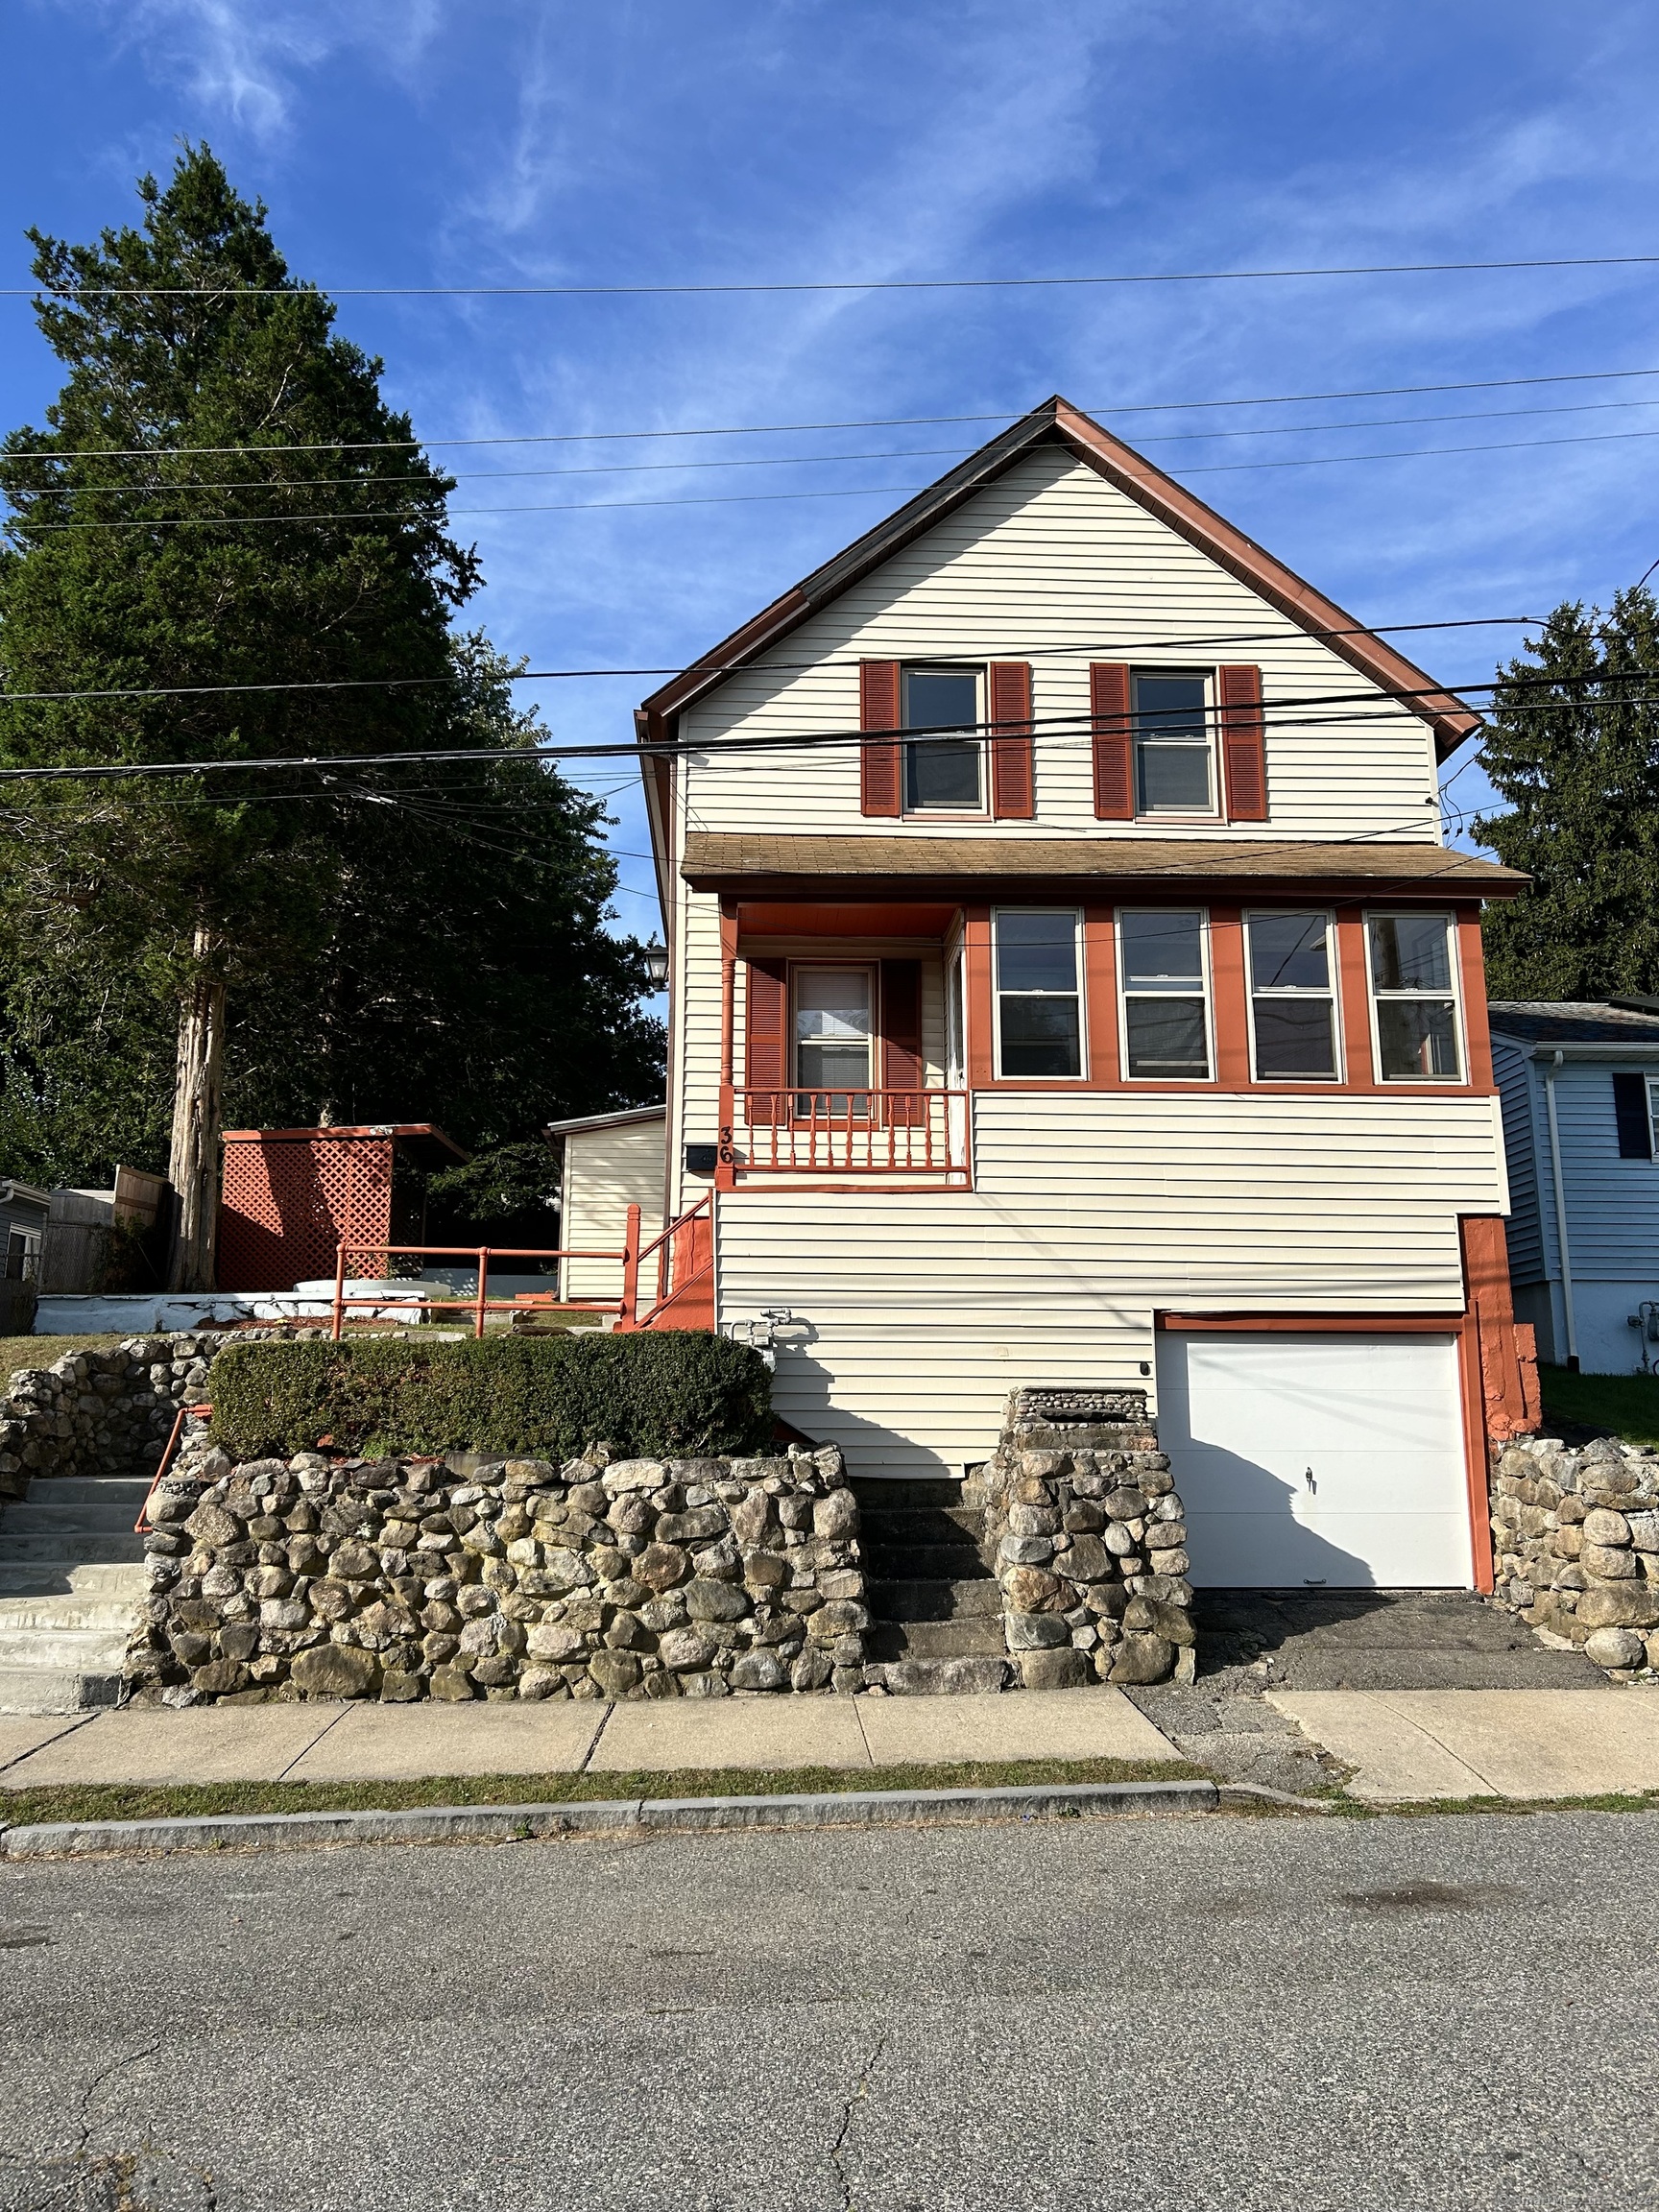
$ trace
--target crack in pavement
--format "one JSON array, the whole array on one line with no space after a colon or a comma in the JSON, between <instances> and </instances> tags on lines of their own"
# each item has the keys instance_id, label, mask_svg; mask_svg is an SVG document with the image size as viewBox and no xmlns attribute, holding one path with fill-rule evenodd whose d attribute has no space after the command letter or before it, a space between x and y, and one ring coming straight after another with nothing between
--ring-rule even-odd
<instances>
[{"instance_id":1,"label":"crack in pavement","mask_svg":"<svg viewBox=\"0 0 1659 2212\"><path fill-rule=\"evenodd\" d=\"M852 2092L843 2104L839 2128L828 2153L841 2190L842 2212L854 2212L851 2179L842 2161L842 2152L850 2131L854 2111L868 2095L873 2073L887 2044L890 2032L884 2027L878 2032L861 2067Z\"/></svg>"},{"instance_id":2,"label":"crack in pavement","mask_svg":"<svg viewBox=\"0 0 1659 2212\"><path fill-rule=\"evenodd\" d=\"M162 2044L158 2037L140 2049L113 2059L87 2081L80 2096L78 2120L79 2140L76 2146L76 2155L85 2154L91 2131L90 2104L92 2097L102 2084L119 2071L157 2052Z\"/></svg>"}]
</instances>

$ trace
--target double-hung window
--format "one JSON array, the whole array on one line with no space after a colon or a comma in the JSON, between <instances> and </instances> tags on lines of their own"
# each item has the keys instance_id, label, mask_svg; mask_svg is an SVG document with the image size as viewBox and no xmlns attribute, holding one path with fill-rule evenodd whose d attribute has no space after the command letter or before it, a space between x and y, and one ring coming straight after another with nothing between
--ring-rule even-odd
<instances>
[{"instance_id":1,"label":"double-hung window","mask_svg":"<svg viewBox=\"0 0 1659 2212\"><path fill-rule=\"evenodd\" d=\"M1332 1081L1338 1075L1336 1011L1330 917L1325 913L1253 913L1246 917L1254 1076L1258 1081Z\"/></svg>"},{"instance_id":2,"label":"double-hung window","mask_svg":"<svg viewBox=\"0 0 1659 2212\"><path fill-rule=\"evenodd\" d=\"M902 671L903 728L925 733L903 744L904 812L978 813L984 810L984 742L979 731L982 723L982 671L974 668L911 667Z\"/></svg>"},{"instance_id":3,"label":"double-hung window","mask_svg":"<svg viewBox=\"0 0 1659 2212\"><path fill-rule=\"evenodd\" d=\"M1444 913L1373 914L1368 921L1370 966L1379 1074L1383 1081L1455 1082L1462 1079L1453 917Z\"/></svg>"},{"instance_id":4,"label":"double-hung window","mask_svg":"<svg viewBox=\"0 0 1659 2212\"><path fill-rule=\"evenodd\" d=\"M1004 1077L1076 1078L1084 1071L1080 977L1081 915L1075 910L998 909L994 921L998 1074Z\"/></svg>"},{"instance_id":5,"label":"double-hung window","mask_svg":"<svg viewBox=\"0 0 1659 2212\"><path fill-rule=\"evenodd\" d=\"M795 1099L796 1115L866 1116L872 1081L873 1014L873 972L869 967L836 968L802 966L793 970L793 1082L800 1087Z\"/></svg>"},{"instance_id":6,"label":"double-hung window","mask_svg":"<svg viewBox=\"0 0 1659 2212\"><path fill-rule=\"evenodd\" d=\"M1209 680L1201 674L1138 672L1133 677L1136 799L1137 813L1209 814L1214 812L1214 780L1209 709Z\"/></svg>"},{"instance_id":7,"label":"double-hung window","mask_svg":"<svg viewBox=\"0 0 1659 2212\"><path fill-rule=\"evenodd\" d=\"M1126 1071L1130 1077L1148 1080L1208 1080L1211 1071L1209 1035L1205 913L1201 910L1122 910L1118 926Z\"/></svg>"}]
</instances>

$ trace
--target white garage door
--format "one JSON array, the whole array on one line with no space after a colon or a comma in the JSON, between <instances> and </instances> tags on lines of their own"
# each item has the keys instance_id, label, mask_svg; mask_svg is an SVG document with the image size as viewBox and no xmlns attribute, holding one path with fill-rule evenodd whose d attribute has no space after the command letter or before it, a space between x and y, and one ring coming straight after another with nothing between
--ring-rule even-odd
<instances>
[{"instance_id":1,"label":"white garage door","mask_svg":"<svg viewBox=\"0 0 1659 2212\"><path fill-rule=\"evenodd\" d=\"M1455 1339L1447 1335L1196 1334L1161 1335L1158 1350L1159 1431L1187 1507L1192 1582L1209 1587L1452 1587L1471 1584L1471 1550Z\"/></svg>"}]
</instances>

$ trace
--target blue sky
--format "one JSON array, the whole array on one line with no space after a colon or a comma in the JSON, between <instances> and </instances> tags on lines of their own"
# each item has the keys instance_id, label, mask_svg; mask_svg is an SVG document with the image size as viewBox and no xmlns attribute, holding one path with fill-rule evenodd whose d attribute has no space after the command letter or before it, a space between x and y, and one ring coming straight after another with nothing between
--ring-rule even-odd
<instances>
[{"instance_id":1,"label":"blue sky","mask_svg":"<svg viewBox=\"0 0 1659 2212\"><path fill-rule=\"evenodd\" d=\"M1178 0L9 0L0 34L12 93L0 200L0 284L27 280L26 223L76 239L132 216L133 176L168 167L179 136L206 137L245 192L263 197L293 269L325 286L854 280L1654 252L1659 34L1651 6ZM1604 601L1659 557L1659 381L1658 377L1286 406L1114 416L1116 406L1659 368L1659 271L1628 268L1114 289L627 300L344 300L339 327L386 358L388 392L431 440L1017 412L1057 389L1105 419L1357 614L1380 623L1544 612L1567 596ZM434 450L465 470L591 469L627 461L636 473L464 477L455 509L625 500L594 511L456 516L481 548L488 584L474 610L502 647L539 666L682 664L991 432L990 424ZM0 423L37 419L57 381L24 301L0 300ZM535 686L552 730L571 742L626 737L644 680ZM605 771L624 873L618 925L647 929L655 920L635 783ZM1489 677L1501 632L1471 630L1407 644L1447 681ZM1239 465L1478 444L1508 449L1303 467ZM791 466L641 469L740 458ZM850 489L874 496L733 498ZM1453 786L1458 803L1481 792L1478 769ZM1297 435L1205 435L1274 424Z\"/></svg>"}]
</instances>

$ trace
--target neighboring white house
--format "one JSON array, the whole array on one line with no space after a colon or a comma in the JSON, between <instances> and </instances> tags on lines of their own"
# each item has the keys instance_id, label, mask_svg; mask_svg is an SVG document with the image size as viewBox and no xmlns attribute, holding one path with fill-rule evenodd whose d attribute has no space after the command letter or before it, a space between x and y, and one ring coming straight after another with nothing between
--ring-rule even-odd
<instances>
[{"instance_id":1,"label":"neighboring white house","mask_svg":"<svg viewBox=\"0 0 1659 2212\"><path fill-rule=\"evenodd\" d=\"M1487 1579L1485 1434L1514 1417L1516 1351L1503 1261L1503 1151L1485 1027L1479 910L1526 878L1443 845L1436 762L1479 726L1465 705L1123 444L1058 398L1044 405L783 596L644 703L637 725L672 964L667 1135L670 1215L713 1214L716 1325L774 1334L778 1412L806 1434L840 1444L858 1476L958 1476L994 1450L1008 1390L1019 1385L1145 1388L1189 1504L1193 1578L1214 1584L1465 1584Z\"/></svg>"},{"instance_id":2,"label":"neighboring white house","mask_svg":"<svg viewBox=\"0 0 1659 2212\"><path fill-rule=\"evenodd\" d=\"M642 1239L649 1243L664 1226L664 1105L620 1111L550 1123L544 1133L562 1146L560 1243L566 1252L616 1252L623 1248L629 1206L640 1208ZM575 1259L564 1262L559 1293L565 1298L611 1301L617 1297L620 1275L616 1261Z\"/></svg>"},{"instance_id":3,"label":"neighboring white house","mask_svg":"<svg viewBox=\"0 0 1659 2212\"><path fill-rule=\"evenodd\" d=\"M1659 998L1629 998L1603 1002L1494 1002L1489 1006L1494 1066L1502 1093L1513 1207L1506 1238L1516 1314L1535 1327L1541 1358L1600 1374L1659 1370Z\"/></svg>"}]
</instances>

